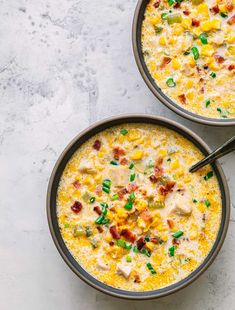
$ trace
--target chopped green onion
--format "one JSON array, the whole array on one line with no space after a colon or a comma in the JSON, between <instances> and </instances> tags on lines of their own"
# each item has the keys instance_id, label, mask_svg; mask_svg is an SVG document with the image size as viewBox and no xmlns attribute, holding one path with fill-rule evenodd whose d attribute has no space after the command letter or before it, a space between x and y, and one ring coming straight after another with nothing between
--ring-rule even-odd
<instances>
[{"instance_id":1,"label":"chopped green onion","mask_svg":"<svg viewBox=\"0 0 235 310\"><path fill-rule=\"evenodd\" d=\"M110 164L113 165L117 166L118 164L118 162L112 160L111 162L110 160Z\"/></svg>"},{"instance_id":2,"label":"chopped green onion","mask_svg":"<svg viewBox=\"0 0 235 310\"><path fill-rule=\"evenodd\" d=\"M65 223L64 226L64 228L69 228L70 225L67 223Z\"/></svg>"},{"instance_id":3,"label":"chopped green onion","mask_svg":"<svg viewBox=\"0 0 235 310\"><path fill-rule=\"evenodd\" d=\"M204 177L204 181L205 179L206 181L212 177L213 177L214 174L213 171L208 172Z\"/></svg>"},{"instance_id":4,"label":"chopped green onion","mask_svg":"<svg viewBox=\"0 0 235 310\"><path fill-rule=\"evenodd\" d=\"M186 56L190 54L190 51L185 51L183 54Z\"/></svg>"},{"instance_id":5,"label":"chopped green onion","mask_svg":"<svg viewBox=\"0 0 235 310\"><path fill-rule=\"evenodd\" d=\"M134 165L134 163L132 163L129 165L129 169L133 169Z\"/></svg>"},{"instance_id":6,"label":"chopped green onion","mask_svg":"<svg viewBox=\"0 0 235 310\"><path fill-rule=\"evenodd\" d=\"M199 52L198 48L194 46L195 47L191 47L193 48L191 49L195 60L197 60L199 57Z\"/></svg>"},{"instance_id":7,"label":"chopped green onion","mask_svg":"<svg viewBox=\"0 0 235 310\"><path fill-rule=\"evenodd\" d=\"M118 194L114 194L111 198L112 201L117 200L119 199L119 195Z\"/></svg>"},{"instance_id":8,"label":"chopped green onion","mask_svg":"<svg viewBox=\"0 0 235 310\"><path fill-rule=\"evenodd\" d=\"M208 199L204 201L206 202L205 203L206 207L210 207L211 205L210 201Z\"/></svg>"},{"instance_id":9,"label":"chopped green onion","mask_svg":"<svg viewBox=\"0 0 235 310\"><path fill-rule=\"evenodd\" d=\"M211 72L210 75L212 78L216 78L216 73L215 72Z\"/></svg>"},{"instance_id":10,"label":"chopped green onion","mask_svg":"<svg viewBox=\"0 0 235 310\"><path fill-rule=\"evenodd\" d=\"M171 7L173 5L175 1L173 0L168 0L168 3Z\"/></svg>"},{"instance_id":11,"label":"chopped green onion","mask_svg":"<svg viewBox=\"0 0 235 310\"><path fill-rule=\"evenodd\" d=\"M200 41L201 39L202 44L208 44L208 39L207 41L208 34L206 33L202 33L199 35Z\"/></svg>"},{"instance_id":12,"label":"chopped green onion","mask_svg":"<svg viewBox=\"0 0 235 310\"><path fill-rule=\"evenodd\" d=\"M139 253L139 251L136 245L135 247L134 245L133 250L134 253Z\"/></svg>"},{"instance_id":13,"label":"chopped green onion","mask_svg":"<svg viewBox=\"0 0 235 310\"><path fill-rule=\"evenodd\" d=\"M90 200L91 203L94 203L96 199L95 197L91 197Z\"/></svg>"},{"instance_id":14,"label":"chopped green onion","mask_svg":"<svg viewBox=\"0 0 235 310\"><path fill-rule=\"evenodd\" d=\"M120 133L125 136L127 133L128 135L128 130L124 129L122 129L121 128Z\"/></svg>"},{"instance_id":15,"label":"chopped green onion","mask_svg":"<svg viewBox=\"0 0 235 310\"><path fill-rule=\"evenodd\" d=\"M133 191L129 196L130 199L133 200L135 199L135 195Z\"/></svg>"},{"instance_id":16,"label":"chopped green onion","mask_svg":"<svg viewBox=\"0 0 235 310\"><path fill-rule=\"evenodd\" d=\"M176 232L172 235L174 238L178 238L182 236L184 233L183 231L180 231Z\"/></svg>"},{"instance_id":17,"label":"chopped green onion","mask_svg":"<svg viewBox=\"0 0 235 310\"><path fill-rule=\"evenodd\" d=\"M92 235L92 231L90 227L86 227L85 229L86 235L86 237L90 237Z\"/></svg>"},{"instance_id":18,"label":"chopped green onion","mask_svg":"<svg viewBox=\"0 0 235 310\"><path fill-rule=\"evenodd\" d=\"M130 245L127 245L125 241L121 239L118 239L116 242L118 246L122 247L127 250L130 250L132 247L131 243Z\"/></svg>"},{"instance_id":19,"label":"chopped green onion","mask_svg":"<svg viewBox=\"0 0 235 310\"><path fill-rule=\"evenodd\" d=\"M166 83L168 87L172 87L171 88L176 86L176 84L173 78L171 77L167 79Z\"/></svg>"},{"instance_id":20,"label":"chopped green onion","mask_svg":"<svg viewBox=\"0 0 235 310\"><path fill-rule=\"evenodd\" d=\"M147 262L149 263L146 263L147 268L150 270L151 274L156 274L156 272L151 264L152 263Z\"/></svg>"},{"instance_id":21,"label":"chopped green onion","mask_svg":"<svg viewBox=\"0 0 235 310\"><path fill-rule=\"evenodd\" d=\"M126 246L126 242L124 240L120 239L119 238L116 242L118 246L125 248Z\"/></svg>"},{"instance_id":22,"label":"chopped green onion","mask_svg":"<svg viewBox=\"0 0 235 310\"><path fill-rule=\"evenodd\" d=\"M158 34L162 32L163 31L163 27L160 27L155 25L154 27L155 33L156 34Z\"/></svg>"},{"instance_id":23,"label":"chopped green onion","mask_svg":"<svg viewBox=\"0 0 235 310\"><path fill-rule=\"evenodd\" d=\"M151 252L145 249L143 249L139 252L142 254L147 255L145 256L149 257L151 256Z\"/></svg>"},{"instance_id":24,"label":"chopped green onion","mask_svg":"<svg viewBox=\"0 0 235 310\"><path fill-rule=\"evenodd\" d=\"M210 105L211 101L209 100L210 99L206 100L205 104L206 102L206 107L208 107Z\"/></svg>"},{"instance_id":25,"label":"chopped green onion","mask_svg":"<svg viewBox=\"0 0 235 310\"><path fill-rule=\"evenodd\" d=\"M95 223L98 224L102 224L103 219L104 221L104 217L105 216L101 215L96 219Z\"/></svg>"},{"instance_id":26,"label":"chopped green onion","mask_svg":"<svg viewBox=\"0 0 235 310\"><path fill-rule=\"evenodd\" d=\"M111 182L111 180L107 179L105 180L104 180L102 185L106 187L110 188Z\"/></svg>"},{"instance_id":27,"label":"chopped green onion","mask_svg":"<svg viewBox=\"0 0 235 310\"><path fill-rule=\"evenodd\" d=\"M227 18L228 16L226 13L222 12L221 11L220 16L223 18Z\"/></svg>"},{"instance_id":28,"label":"chopped green onion","mask_svg":"<svg viewBox=\"0 0 235 310\"><path fill-rule=\"evenodd\" d=\"M103 219L101 224L103 224L104 225L109 223L109 219L105 218Z\"/></svg>"},{"instance_id":29,"label":"chopped green onion","mask_svg":"<svg viewBox=\"0 0 235 310\"><path fill-rule=\"evenodd\" d=\"M197 203L198 202L194 197L193 202L193 203Z\"/></svg>"},{"instance_id":30,"label":"chopped green onion","mask_svg":"<svg viewBox=\"0 0 235 310\"><path fill-rule=\"evenodd\" d=\"M173 257L175 254L175 246L173 246L169 248L169 253L168 253L170 257Z\"/></svg>"},{"instance_id":31,"label":"chopped green onion","mask_svg":"<svg viewBox=\"0 0 235 310\"><path fill-rule=\"evenodd\" d=\"M150 241L150 237L148 236L146 236L145 239L145 241L149 242Z\"/></svg>"},{"instance_id":32,"label":"chopped green onion","mask_svg":"<svg viewBox=\"0 0 235 310\"><path fill-rule=\"evenodd\" d=\"M134 173L133 172L130 176L130 181L133 182L135 180L136 174Z\"/></svg>"},{"instance_id":33,"label":"chopped green onion","mask_svg":"<svg viewBox=\"0 0 235 310\"><path fill-rule=\"evenodd\" d=\"M102 214L105 215L107 214L108 204L106 203L101 203L102 209Z\"/></svg>"},{"instance_id":34,"label":"chopped green onion","mask_svg":"<svg viewBox=\"0 0 235 310\"><path fill-rule=\"evenodd\" d=\"M132 244L128 244L130 245L126 245L125 248L127 250L131 250L132 246Z\"/></svg>"},{"instance_id":35,"label":"chopped green onion","mask_svg":"<svg viewBox=\"0 0 235 310\"><path fill-rule=\"evenodd\" d=\"M228 117L224 114L223 113L222 109L221 108L217 108L217 110L221 115L222 118L226 118ZM224 111L224 113L225 113L225 112Z\"/></svg>"},{"instance_id":36,"label":"chopped green onion","mask_svg":"<svg viewBox=\"0 0 235 310\"><path fill-rule=\"evenodd\" d=\"M167 15L169 15L165 12L164 11L161 15L162 20L166 20L167 19Z\"/></svg>"},{"instance_id":37,"label":"chopped green onion","mask_svg":"<svg viewBox=\"0 0 235 310\"><path fill-rule=\"evenodd\" d=\"M110 192L110 188L108 188L104 186L102 188L103 191L109 194Z\"/></svg>"},{"instance_id":38,"label":"chopped green onion","mask_svg":"<svg viewBox=\"0 0 235 310\"><path fill-rule=\"evenodd\" d=\"M124 208L128 210L131 210L133 208L133 204L132 200L127 200L129 201L125 204Z\"/></svg>"},{"instance_id":39,"label":"chopped green onion","mask_svg":"<svg viewBox=\"0 0 235 310\"><path fill-rule=\"evenodd\" d=\"M126 262L129 262L127 263L132 262L132 260L131 256L127 255L129 256L126 256Z\"/></svg>"},{"instance_id":40,"label":"chopped green onion","mask_svg":"<svg viewBox=\"0 0 235 310\"><path fill-rule=\"evenodd\" d=\"M171 162L171 158L169 158L168 157L167 162Z\"/></svg>"}]
</instances>

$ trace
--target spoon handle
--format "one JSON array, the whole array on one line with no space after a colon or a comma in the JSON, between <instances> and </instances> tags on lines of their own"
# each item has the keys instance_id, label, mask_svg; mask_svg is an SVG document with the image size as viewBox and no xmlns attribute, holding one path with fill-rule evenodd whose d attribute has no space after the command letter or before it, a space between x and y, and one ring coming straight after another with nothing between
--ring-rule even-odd
<instances>
[{"instance_id":1,"label":"spoon handle","mask_svg":"<svg viewBox=\"0 0 235 310\"><path fill-rule=\"evenodd\" d=\"M234 136L231 138L221 146L211 153L206 157L205 158L194 165L189 169L190 172L194 172L206 165L209 164L215 160L233 151L235 151L235 136Z\"/></svg>"}]
</instances>

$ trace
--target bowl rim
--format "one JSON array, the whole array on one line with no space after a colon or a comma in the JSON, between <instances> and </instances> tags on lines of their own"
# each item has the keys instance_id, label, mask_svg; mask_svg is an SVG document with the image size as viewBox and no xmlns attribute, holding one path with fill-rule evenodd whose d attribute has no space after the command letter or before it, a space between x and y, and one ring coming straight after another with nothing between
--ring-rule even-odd
<instances>
[{"instance_id":1,"label":"bowl rim","mask_svg":"<svg viewBox=\"0 0 235 310\"><path fill-rule=\"evenodd\" d=\"M143 79L151 91L158 100L174 112L183 117L195 122L206 125L224 127L231 126L235 126L235 118L225 119L221 119L205 117L198 114L192 112L183 108L172 100L166 95L163 92L158 86L152 77L148 70L143 57L141 45L141 28L142 22L144 18L144 11L146 6L149 2L149 0L138 0L135 10L132 25L132 47L134 55L135 60L139 71Z\"/></svg>"},{"instance_id":2,"label":"bowl rim","mask_svg":"<svg viewBox=\"0 0 235 310\"><path fill-rule=\"evenodd\" d=\"M211 265L221 248L227 233L230 215L230 196L227 181L221 166L217 161L212 165L218 179L222 196L222 202L223 204L221 221L219 231L215 242L210 252L201 265L188 276L182 280L171 285L157 290L139 292L117 289L103 283L84 270L74 258L67 248L60 233L56 213L56 195L60 178L64 168L73 154L82 144L97 133L114 126L126 123L150 123L165 127L177 132L195 144L204 154L208 154L211 150L207 144L194 132L182 125L172 120L160 116L145 114L121 114L123 115L113 116L94 123L79 133L65 148L56 162L50 177L48 184L46 207L48 223L51 235L57 249L63 259L72 271L81 279L92 287L102 292L115 297L132 300L145 300L157 298L169 295L178 291L192 283Z\"/></svg>"}]
</instances>

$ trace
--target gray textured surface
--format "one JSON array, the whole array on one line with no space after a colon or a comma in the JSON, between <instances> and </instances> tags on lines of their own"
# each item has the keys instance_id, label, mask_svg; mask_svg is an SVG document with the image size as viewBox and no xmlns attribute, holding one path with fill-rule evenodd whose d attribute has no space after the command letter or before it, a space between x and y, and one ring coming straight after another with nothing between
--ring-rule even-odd
<instances>
[{"instance_id":1,"label":"gray textured surface","mask_svg":"<svg viewBox=\"0 0 235 310\"><path fill-rule=\"evenodd\" d=\"M115 299L97 292L80 281L68 268L57 253L48 231L45 208L45 200L48 178L57 157L68 142L81 130L92 122L105 117L126 112L138 112L158 114L177 120L196 131L214 148L235 133L235 128L211 128L194 124L177 116L159 103L147 89L138 72L133 58L131 44L131 24L136 0L97 0L93 1L57 0L0 0L0 91L1 95L0 112L0 236L0 310L27 309L71 309L124 310L157 309L162 310L181 309L199 310L235 309L235 241L235 218L234 203L235 197L234 154L228 155L222 162L230 187L232 202L232 212L229 230L225 243L215 262L203 276L192 285L179 293L157 301L139 302L128 302Z\"/></svg>"}]
</instances>

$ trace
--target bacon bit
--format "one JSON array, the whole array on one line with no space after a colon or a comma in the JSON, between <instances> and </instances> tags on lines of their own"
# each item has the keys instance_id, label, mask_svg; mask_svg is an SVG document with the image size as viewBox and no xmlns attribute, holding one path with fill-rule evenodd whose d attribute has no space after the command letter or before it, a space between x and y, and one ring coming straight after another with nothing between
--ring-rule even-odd
<instances>
[{"instance_id":1,"label":"bacon bit","mask_svg":"<svg viewBox=\"0 0 235 310\"><path fill-rule=\"evenodd\" d=\"M199 27L200 23L200 21L196 19L193 18L192 21L192 26Z\"/></svg>"},{"instance_id":2,"label":"bacon bit","mask_svg":"<svg viewBox=\"0 0 235 310\"><path fill-rule=\"evenodd\" d=\"M117 192L117 193L119 197L119 199L121 199L125 196L124 195L128 193L128 190L125 188L122 189Z\"/></svg>"},{"instance_id":3,"label":"bacon bit","mask_svg":"<svg viewBox=\"0 0 235 310\"><path fill-rule=\"evenodd\" d=\"M187 9L182 12L187 16L190 15L191 12Z\"/></svg>"},{"instance_id":4,"label":"bacon bit","mask_svg":"<svg viewBox=\"0 0 235 310\"><path fill-rule=\"evenodd\" d=\"M129 185L128 183L127 189L128 193L132 193L133 192L137 189L138 189L138 185L137 185L134 183L130 183Z\"/></svg>"},{"instance_id":5,"label":"bacon bit","mask_svg":"<svg viewBox=\"0 0 235 310\"><path fill-rule=\"evenodd\" d=\"M109 229L110 233L115 240L120 239L121 236L120 235L118 231L117 230L116 226L114 225L115 226L111 226Z\"/></svg>"},{"instance_id":6,"label":"bacon bit","mask_svg":"<svg viewBox=\"0 0 235 310\"><path fill-rule=\"evenodd\" d=\"M231 71L235 69L235 64L232 64L228 66L228 70Z\"/></svg>"},{"instance_id":7,"label":"bacon bit","mask_svg":"<svg viewBox=\"0 0 235 310\"><path fill-rule=\"evenodd\" d=\"M220 10L219 9L218 5L213 6L211 9L210 7L210 12L214 14L218 14Z\"/></svg>"},{"instance_id":8,"label":"bacon bit","mask_svg":"<svg viewBox=\"0 0 235 310\"><path fill-rule=\"evenodd\" d=\"M170 63L172 59L170 57L164 56L160 65L160 68L163 69L166 65Z\"/></svg>"},{"instance_id":9,"label":"bacon bit","mask_svg":"<svg viewBox=\"0 0 235 310\"><path fill-rule=\"evenodd\" d=\"M205 71L206 70L209 68L208 65L204 65L203 67Z\"/></svg>"},{"instance_id":10,"label":"bacon bit","mask_svg":"<svg viewBox=\"0 0 235 310\"><path fill-rule=\"evenodd\" d=\"M180 8L180 3L178 2L176 2L173 7L176 9Z\"/></svg>"},{"instance_id":11,"label":"bacon bit","mask_svg":"<svg viewBox=\"0 0 235 310\"><path fill-rule=\"evenodd\" d=\"M203 212L202 219L205 223L206 217L205 212L204 214Z\"/></svg>"},{"instance_id":12,"label":"bacon bit","mask_svg":"<svg viewBox=\"0 0 235 310\"><path fill-rule=\"evenodd\" d=\"M143 238L145 237L140 237L137 241L137 246L138 250L141 250L146 243L145 239Z\"/></svg>"},{"instance_id":13,"label":"bacon bit","mask_svg":"<svg viewBox=\"0 0 235 310\"><path fill-rule=\"evenodd\" d=\"M102 187L103 186L99 185L95 188L95 193L99 196L103 195L102 194Z\"/></svg>"},{"instance_id":14,"label":"bacon bit","mask_svg":"<svg viewBox=\"0 0 235 310\"><path fill-rule=\"evenodd\" d=\"M214 57L216 61L216 62L220 64L224 62L225 60L222 56L215 54Z\"/></svg>"},{"instance_id":15,"label":"bacon bit","mask_svg":"<svg viewBox=\"0 0 235 310\"><path fill-rule=\"evenodd\" d=\"M93 148L98 151L100 150L101 146L101 142L98 140L96 140L93 145Z\"/></svg>"},{"instance_id":16,"label":"bacon bit","mask_svg":"<svg viewBox=\"0 0 235 310\"><path fill-rule=\"evenodd\" d=\"M147 222L148 221L152 220L152 215L150 211L144 211L140 213L140 217L145 221Z\"/></svg>"},{"instance_id":17,"label":"bacon bit","mask_svg":"<svg viewBox=\"0 0 235 310\"><path fill-rule=\"evenodd\" d=\"M125 155L125 151L122 149L118 147L116 148L114 148L113 151L114 159L119 160L120 156L121 156Z\"/></svg>"},{"instance_id":18,"label":"bacon bit","mask_svg":"<svg viewBox=\"0 0 235 310\"><path fill-rule=\"evenodd\" d=\"M158 180L160 176L161 177L164 171L162 167L156 166L154 170L154 175Z\"/></svg>"},{"instance_id":19,"label":"bacon bit","mask_svg":"<svg viewBox=\"0 0 235 310\"><path fill-rule=\"evenodd\" d=\"M235 15L232 16L232 18L231 16L227 22L229 25L233 25L235 22Z\"/></svg>"},{"instance_id":20,"label":"bacon bit","mask_svg":"<svg viewBox=\"0 0 235 310\"><path fill-rule=\"evenodd\" d=\"M80 182L76 180L76 181L73 182L73 186L77 189L79 189L81 185L81 183Z\"/></svg>"},{"instance_id":21,"label":"bacon bit","mask_svg":"<svg viewBox=\"0 0 235 310\"><path fill-rule=\"evenodd\" d=\"M154 8L158 8L160 5L160 0L158 0L153 4Z\"/></svg>"},{"instance_id":22,"label":"bacon bit","mask_svg":"<svg viewBox=\"0 0 235 310\"><path fill-rule=\"evenodd\" d=\"M152 239L151 237L151 242L154 242L152 243L156 244L160 243L161 239L158 237L153 237Z\"/></svg>"},{"instance_id":23,"label":"bacon bit","mask_svg":"<svg viewBox=\"0 0 235 310\"><path fill-rule=\"evenodd\" d=\"M80 202L76 201L75 201L73 205L72 204L71 208L74 213L79 213L82 209L82 204Z\"/></svg>"},{"instance_id":24,"label":"bacon bit","mask_svg":"<svg viewBox=\"0 0 235 310\"><path fill-rule=\"evenodd\" d=\"M149 178L152 183L157 183L158 179L153 175L152 174Z\"/></svg>"},{"instance_id":25,"label":"bacon bit","mask_svg":"<svg viewBox=\"0 0 235 310\"><path fill-rule=\"evenodd\" d=\"M125 229L121 231L121 236L122 236L128 241L132 243L134 243L136 239L136 235L129 230L127 229Z\"/></svg>"},{"instance_id":26,"label":"bacon bit","mask_svg":"<svg viewBox=\"0 0 235 310\"><path fill-rule=\"evenodd\" d=\"M127 159L126 158L122 158L124 159L121 159L120 164L123 165L127 165L129 163Z\"/></svg>"},{"instance_id":27,"label":"bacon bit","mask_svg":"<svg viewBox=\"0 0 235 310\"><path fill-rule=\"evenodd\" d=\"M103 214L102 213L102 212L99 206L96 206L92 209L99 215Z\"/></svg>"},{"instance_id":28,"label":"bacon bit","mask_svg":"<svg viewBox=\"0 0 235 310\"><path fill-rule=\"evenodd\" d=\"M174 238L172 240L172 244L175 245L179 245L180 243L180 241L178 239Z\"/></svg>"},{"instance_id":29,"label":"bacon bit","mask_svg":"<svg viewBox=\"0 0 235 310\"><path fill-rule=\"evenodd\" d=\"M182 94L178 96L179 99L182 104L186 104L186 98L185 94Z\"/></svg>"},{"instance_id":30,"label":"bacon bit","mask_svg":"<svg viewBox=\"0 0 235 310\"><path fill-rule=\"evenodd\" d=\"M174 188L175 182L173 181L169 181L165 186L161 185L159 188L159 191L161 195L165 196L171 191L172 191L173 186Z\"/></svg>"},{"instance_id":31,"label":"bacon bit","mask_svg":"<svg viewBox=\"0 0 235 310\"><path fill-rule=\"evenodd\" d=\"M167 223L170 229L172 229L174 227L174 223L172 219L167 219Z\"/></svg>"},{"instance_id":32,"label":"bacon bit","mask_svg":"<svg viewBox=\"0 0 235 310\"><path fill-rule=\"evenodd\" d=\"M226 3L226 7L229 12L230 12L234 9L234 5L232 3L228 3L227 5Z\"/></svg>"},{"instance_id":33,"label":"bacon bit","mask_svg":"<svg viewBox=\"0 0 235 310\"><path fill-rule=\"evenodd\" d=\"M203 95L204 91L204 87L203 86L200 90L200 91Z\"/></svg>"},{"instance_id":34,"label":"bacon bit","mask_svg":"<svg viewBox=\"0 0 235 310\"><path fill-rule=\"evenodd\" d=\"M134 277L134 282L137 283L141 283L140 276L137 274L135 274Z\"/></svg>"},{"instance_id":35,"label":"bacon bit","mask_svg":"<svg viewBox=\"0 0 235 310\"><path fill-rule=\"evenodd\" d=\"M96 227L99 233L102 233L103 232L103 228L100 226L98 226Z\"/></svg>"},{"instance_id":36,"label":"bacon bit","mask_svg":"<svg viewBox=\"0 0 235 310\"><path fill-rule=\"evenodd\" d=\"M110 241L109 244L111 246L113 246L115 243L112 241Z\"/></svg>"},{"instance_id":37,"label":"bacon bit","mask_svg":"<svg viewBox=\"0 0 235 310\"><path fill-rule=\"evenodd\" d=\"M155 165L157 166L162 165L163 161L163 159L164 158L160 157L156 160Z\"/></svg>"},{"instance_id":38,"label":"bacon bit","mask_svg":"<svg viewBox=\"0 0 235 310\"><path fill-rule=\"evenodd\" d=\"M202 83L204 80L203 78L200 78L199 81L200 82Z\"/></svg>"}]
</instances>

